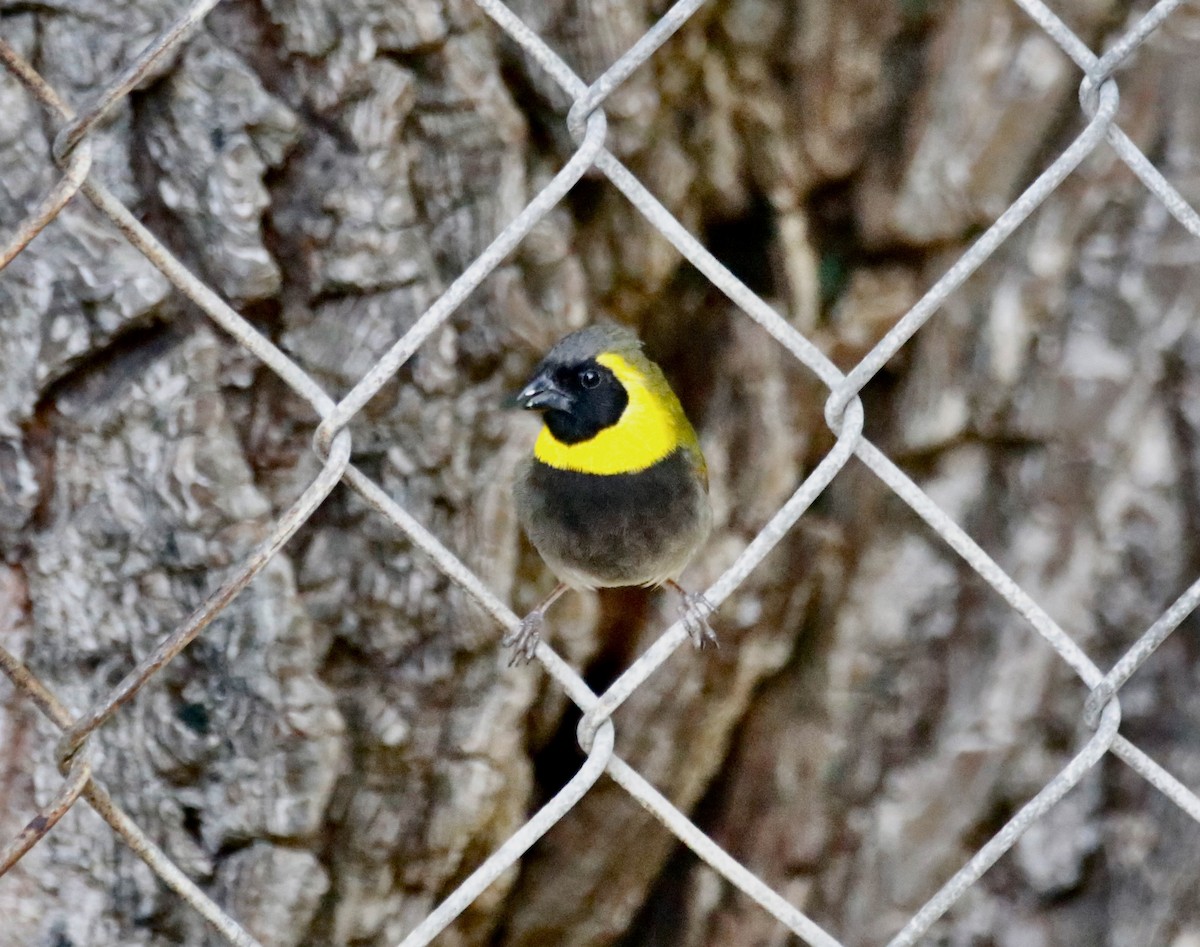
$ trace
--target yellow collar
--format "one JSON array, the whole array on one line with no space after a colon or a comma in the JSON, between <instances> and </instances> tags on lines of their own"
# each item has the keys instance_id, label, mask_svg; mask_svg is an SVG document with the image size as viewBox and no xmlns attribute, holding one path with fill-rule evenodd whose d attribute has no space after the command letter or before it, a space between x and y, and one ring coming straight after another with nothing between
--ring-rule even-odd
<instances>
[{"instance_id":1,"label":"yellow collar","mask_svg":"<svg viewBox=\"0 0 1200 947\"><path fill-rule=\"evenodd\" d=\"M618 421L587 440L568 445L556 439L544 425L534 445L534 456L542 462L559 469L606 475L638 472L665 458L681 446L696 445L695 435L676 398L660 372L643 370L616 354L604 352L595 360L610 369L626 390L629 402Z\"/></svg>"}]
</instances>

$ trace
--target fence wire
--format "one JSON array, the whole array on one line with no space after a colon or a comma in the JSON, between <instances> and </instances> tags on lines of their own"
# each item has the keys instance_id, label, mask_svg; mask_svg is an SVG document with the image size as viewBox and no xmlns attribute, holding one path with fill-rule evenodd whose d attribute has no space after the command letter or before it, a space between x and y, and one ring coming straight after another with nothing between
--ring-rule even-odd
<instances>
[{"instance_id":1,"label":"fence wire","mask_svg":"<svg viewBox=\"0 0 1200 947\"><path fill-rule=\"evenodd\" d=\"M64 780L52 799L0 851L0 876L37 843L80 798L94 809L166 885L209 921L233 945L257 945L256 940L184 874L114 802L91 766L88 739L210 623L304 524L339 481L346 483L426 554L508 631L516 630L520 620L471 570L368 476L351 464L350 421L552 208L591 170L599 171L709 280L821 380L829 391L824 418L837 439L831 450L705 595L717 607L739 586L847 463L856 456L931 527L1058 653L1091 691L1082 713L1093 734L1072 759L924 905L889 942L889 947L912 945L1040 818L1111 752L1200 823L1200 798L1120 734L1119 690L1132 674L1200 603L1200 578L1167 610L1105 675L1056 622L925 493L863 435L862 387L1089 155L1106 142L1184 228L1200 238L1200 217L1115 122L1120 93L1113 73L1185 0L1161 0L1101 56L1095 55L1042 0L1013 0L1081 70L1080 103L1088 123L1074 140L849 373L843 374L813 344L713 257L606 147L605 99L698 10L704 0L680 0L598 79L589 86L501 0L476 0L479 6L572 100L566 123L578 149L560 171L342 399L336 402L318 383L182 265L91 172L90 132L160 61L175 52L220 0L197 1L76 115L30 65L0 37L0 61L60 124L52 152L62 176L0 246L1 270L81 191L172 284L307 402L321 419L312 443L324 466L262 544L210 597L106 696L77 718L10 653L0 646L0 670L62 733L57 755ZM614 711L684 642L686 633L682 621L674 624L602 694L597 694L543 641L536 658L584 714L578 737L587 759L574 777L402 941L401 947L430 944L484 890L583 798L604 774L612 778L712 868L805 942L816 947L842 947L839 941L728 854L615 753Z\"/></svg>"}]
</instances>

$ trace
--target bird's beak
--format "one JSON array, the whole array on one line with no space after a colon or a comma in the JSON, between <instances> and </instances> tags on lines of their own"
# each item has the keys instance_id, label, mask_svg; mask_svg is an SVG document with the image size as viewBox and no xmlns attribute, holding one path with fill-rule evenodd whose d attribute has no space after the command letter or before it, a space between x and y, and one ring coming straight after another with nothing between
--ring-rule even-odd
<instances>
[{"instance_id":1,"label":"bird's beak","mask_svg":"<svg viewBox=\"0 0 1200 947\"><path fill-rule=\"evenodd\" d=\"M512 406L530 410L552 410L569 411L572 406L572 398L556 384L548 373L543 372L535 376L512 400Z\"/></svg>"}]
</instances>

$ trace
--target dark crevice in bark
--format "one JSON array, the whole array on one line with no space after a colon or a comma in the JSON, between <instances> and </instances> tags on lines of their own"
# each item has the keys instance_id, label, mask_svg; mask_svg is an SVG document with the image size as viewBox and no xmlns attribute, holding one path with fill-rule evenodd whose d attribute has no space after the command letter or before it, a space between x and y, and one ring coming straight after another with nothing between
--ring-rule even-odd
<instances>
[{"instance_id":1,"label":"dark crevice in bark","mask_svg":"<svg viewBox=\"0 0 1200 947\"><path fill-rule=\"evenodd\" d=\"M686 913L689 887L694 878L694 872L702 864L697 856L680 842L665 863L657 879L624 935L614 947L678 947L680 929ZM701 825L706 804L717 790L715 785L694 812L694 820Z\"/></svg>"},{"instance_id":2,"label":"dark crevice in bark","mask_svg":"<svg viewBox=\"0 0 1200 947\"><path fill-rule=\"evenodd\" d=\"M597 638L601 643L600 651L584 671L584 680L595 693L603 693L636 656L631 653L636 633L648 611L649 596L656 593L640 589L612 589L601 592L602 612ZM536 811L565 786L577 772L586 757L578 744L577 729L583 713L572 704L568 704L551 739L532 757L536 794L529 807L531 812Z\"/></svg>"},{"instance_id":3,"label":"dark crevice in bark","mask_svg":"<svg viewBox=\"0 0 1200 947\"><path fill-rule=\"evenodd\" d=\"M1169 416L1173 438L1172 446L1184 491L1183 513L1186 523L1186 535L1200 536L1200 436L1195 425L1194 414L1189 419L1184 402L1196 390L1194 365L1190 365L1177 349L1173 349L1163 354L1163 394ZM1200 661L1200 612L1194 611L1180 623L1173 636L1175 645L1183 650L1190 665L1196 666ZM1186 577L1200 576L1200 545L1192 544L1181 550L1183 563L1180 572Z\"/></svg>"},{"instance_id":4,"label":"dark crevice in bark","mask_svg":"<svg viewBox=\"0 0 1200 947\"><path fill-rule=\"evenodd\" d=\"M856 175L846 179L824 183L810 193L807 200L810 223L810 238L819 260L820 298L822 316L827 316L831 306L838 301L856 270L896 265L920 274L931 258L940 250L958 248L958 241L918 246L896 243L881 246L872 244L863 238L855 204L855 191L860 185L860 178Z\"/></svg>"},{"instance_id":5,"label":"dark crevice in bark","mask_svg":"<svg viewBox=\"0 0 1200 947\"><path fill-rule=\"evenodd\" d=\"M506 38L501 41L499 52L500 69L499 75L513 101L522 111L527 123L531 153L544 158L555 159L561 163L570 157L560 147L566 125L566 115L555 110L544 98L529 79L519 53ZM568 195L567 200L573 203L577 198L577 192L589 185L600 185L601 179L584 177Z\"/></svg>"},{"instance_id":6,"label":"dark crevice in bark","mask_svg":"<svg viewBox=\"0 0 1200 947\"><path fill-rule=\"evenodd\" d=\"M694 823L728 852L754 870L758 868L737 845L739 813L732 811L738 797L741 769L747 767L747 757L755 753L762 729L755 720L756 712L773 700L784 699L794 706L794 723L819 717L822 711L812 695L812 682L823 675L822 664L832 630L831 620L840 591L824 587L813 594L803 628L799 632L787 663L759 683L747 711L731 733L728 752L720 767L689 815ZM677 842L626 931L615 947L678 947L699 873L710 870L683 842ZM720 904L750 903L748 898L722 878ZM804 542L791 554L798 559L809 559L821 546ZM808 866L795 865L790 868L793 877L802 877L810 873ZM710 942L719 935L710 926L705 941ZM807 905L805 909L813 916L813 905ZM805 813L797 813L797 819L809 816ZM826 920L817 912L818 923Z\"/></svg>"},{"instance_id":7,"label":"dark crevice in bark","mask_svg":"<svg viewBox=\"0 0 1200 947\"><path fill-rule=\"evenodd\" d=\"M289 61L283 29L274 22L263 0L224 0L206 18L206 29L220 42L232 51L253 70L261 83L270 93L295 108L295 104L289 101Z\"/></svg>"},{"instance_id":8,"label":"dark crevice in bark","mask_svg":"<svg viewBox=\"0 0 1200 947\"><path fill-rule=\"evenodd\" d=\"M64 399L83 397L89 399L105 398L139 376L143 370L184 341L196 327L198 321L189 315L182 315L169 322L160 322L131 328L119 335L103 348L92 353L89 358L53 381L42 391L34 416L51 417L57 403Z\"/></svg>"},{"instance_id":9,"label":"dark crevice in bark","mask_svg":"<svg viewBox=\"0 0 1200 947\"><path fill-rule=\"evenodd\" d=\"M710 221L706 228L703 243L712 254L755 293L768 298L774 297L779 291L778 266L775 245L775 215L772 207L763 195L756 193L752 197L745 212L734 218Z\"/></svg>"},{"instance_id":10,"label":"dark crevice in bark","mask_svg":"<svg viewBox=\"0 0 1200 947\"><path fill-rule=\"evenodd\" d=\"M51 515L51 500L54 490L54 479L56 438L54 432L54 409L52 400L44 397L39 400L30 419L23 427L22 431L24 448L32 466L38 487L38 497L28 524L36 531L45 528ZM23 558L29 551L26 543L20 548L5 549L5 559L15 562Z\"/></svg>"},{"instance_id":11,"label":"dark crevice in bark","mask_svg":"<svg viewBox=\"0 0 1200 947\"><path fill-rule=\"evenodd\" d=\"M130 111L130 162L132 174L140 196L138 206L130 208L150 233L191 272L209 286L214 285L217 274L211 273L194 251L187 238L184 223L164 202L160 188L162 174L146 144L149 138L149 126L157 118L156 113L163 108L166 79L164 75L149 85L132 91L127 98ZM180 299L179 291L172 287L172 298Z\"/></svg>"},{"instance_id":12,"label":"dark crevice in bark","mask_svg":"<svg viewBox=\"0 0 1200 947\"><path fill-rule=\"evenodd\" d=\"M661 366L689 418L698 432L703 432L708 407L728 348L729 336L729 306L723 295L689 264L684 262L660 297L650 306L641 332L647 354Z\"/></svg>"}]
</instances>

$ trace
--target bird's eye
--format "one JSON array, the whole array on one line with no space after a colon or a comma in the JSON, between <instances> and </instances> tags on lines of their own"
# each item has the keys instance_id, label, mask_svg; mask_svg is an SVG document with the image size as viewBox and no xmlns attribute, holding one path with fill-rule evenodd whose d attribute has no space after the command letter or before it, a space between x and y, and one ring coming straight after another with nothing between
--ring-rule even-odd
<instances>
[{"instance_id":1,"label":"bird's eye","mask_svg":"<svg viewBox=\"0 0 1200 947\"><path fill-rule=\"evenodd\" d=\"M591 389L595 388L600 384L601 378L600 373L593 369L585 369L579 376L581 385L587 389Z\"/></svg>"}]
</instances>

